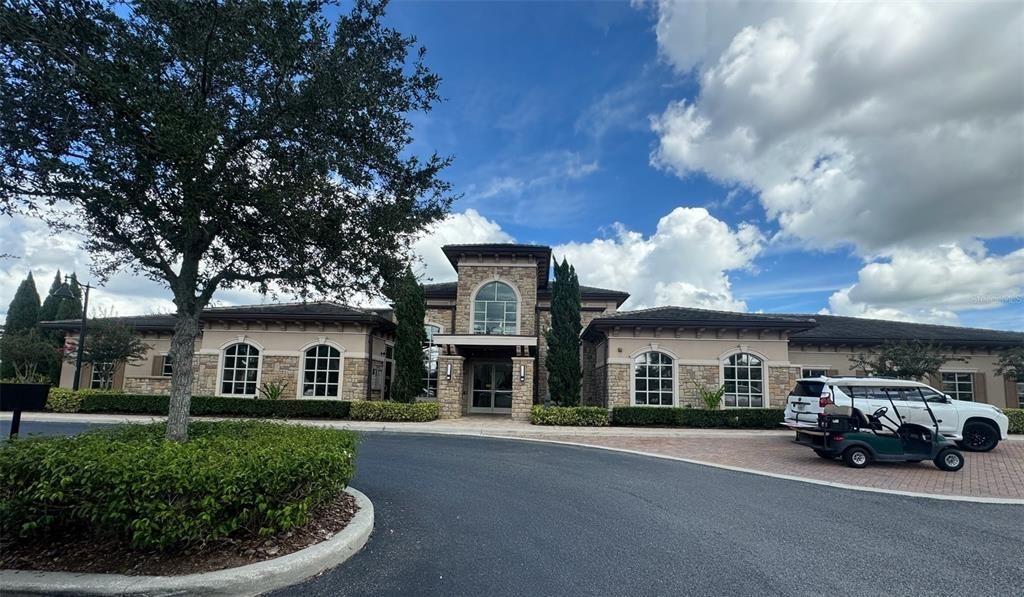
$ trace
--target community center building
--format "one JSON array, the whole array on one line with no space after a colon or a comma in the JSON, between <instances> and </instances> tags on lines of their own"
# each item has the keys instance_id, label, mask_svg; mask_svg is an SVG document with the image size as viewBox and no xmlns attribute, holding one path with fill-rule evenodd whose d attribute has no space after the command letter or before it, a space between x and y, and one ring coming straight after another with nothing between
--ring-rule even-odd
<instances>
[{"instance_id":1,"label":"community center building","mask_svg":"<svg viewBox=\"0 0 1024 597\"><path fill-rule=\"evenodd\" d=\"M697 386L724 387L723 408L782 407L798 377L864 374L851 368L851 357L890 341L919 340L934 343L961 360L949 361L930 384L960 400L972 400L1010 408L1024 407L1024 383L996 375L995 364L1001 351L1024 344L1024 333L824 315L738 313L669 306L629 311L619 310L630 295L622 291L582 286L582 403L607 406L701 406ZM428 372L422 399L437 400L442 418L474 414L498 414L527 420L530 407L548 400L544 333L551 321L550 247L516 244L447 245L442 249L457 274L457 281L425 285ZM286 399L387 400L393 373L394 316L392 310L361 309L329 302L208 308L201 316L202 331L194 349L194 394L254 397L264 383L284 384ZM120 318L139 332L150 349L144 361L123 366L110 375L84 367L80 387L112 386L132 393L167 394L174 365L168 357L174 316L152 315ZM54 321L43 325L74 335L78 321ZM75 367L63 364L61 386L71 388Z\"/></svg>"}]
</instances>

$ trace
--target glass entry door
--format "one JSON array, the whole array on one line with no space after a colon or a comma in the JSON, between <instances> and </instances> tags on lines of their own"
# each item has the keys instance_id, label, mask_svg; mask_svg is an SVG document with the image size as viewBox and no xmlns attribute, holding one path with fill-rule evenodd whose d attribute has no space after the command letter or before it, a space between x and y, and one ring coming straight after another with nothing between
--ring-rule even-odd
<instances>
[{"instance_id":1,"label":"glass entry door","mask_svg":"<svg viewBox=\"0 0 1024 597\"><path fill-rule=\"evenodd\" d=\"M473 379L470 412L481 413L511 413L512 399L512 363L474 363L473 368Z\"/></svg>"}]
</instances>

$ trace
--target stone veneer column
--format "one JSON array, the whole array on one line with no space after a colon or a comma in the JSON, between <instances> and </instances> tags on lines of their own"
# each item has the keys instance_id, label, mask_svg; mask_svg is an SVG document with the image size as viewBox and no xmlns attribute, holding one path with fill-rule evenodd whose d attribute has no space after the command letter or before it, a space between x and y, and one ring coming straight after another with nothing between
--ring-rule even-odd
<instances>
[{"instance_id":1,"label":"stone veneer column","mask_svg":"<svg viewBox=\"0 0 1024 597\"><path fill-rule=\"evenodd\" d=\"M621 407L630 406L631 398L630 385L630 375L631 365L620 363L611 363L606 366L607 374L607 386L606 390L608 398L607 408Z\"/></svg>"},{"instance_id":2,"label":"stone veneer column","mask_svg":"<svg viewBox=\"0 0 1024 597\"><path fill-rule=\"evenodd\" d=\"M512 357L513 390L512 395L512 419L519 421L529 421L534 398L534 357ZM520 378L520 368L522 368L522 382Z\"/></svg>"},{"instance_id":3,"label":"stone veneer column","mask_svg":"<svg viewBox=\"0 0 1024 597\"><path fill-rule=\"evenodd\" d=\"M697 383L702 384L709 389L713 390L721 386L720 369L718 365L678 365L677 369L678 385L678 406L690 406L696 408L705 408L705 404L699 395L697 389Z\"/></svg>"},{"instance_id":4,"label":"stone veneer column","mask_svg":"<svg viewBox=\"0 0 1024 597\"><path fill-rule=\"evenodd\" d=\"M344 400L367 400L367 381L369 362L369 358L365 357L351 357L345 358L343 354L342 368L341 391L341 398Z\"/></svg>"},{"instance_id":5,"label":"stone veneer column","mask_svg":"<svg viewBox=\"0 0 1024 597\"><path fill-rule=\"evenodd\" d=\"M464 357L455 355L439 355L438 360L438 380L437 399L439 410L439 418L446 419L462 417L463 411L463 373ZM450 380L447 372L449 364L451 368Z\"/></svg>"},{"instance_id":6,"label":"stone veneer column","mask_svg":"<svg viewBox=\"0 0 1024 597\"><path fill-rule=\"evenodd\" d=\"M264 355L263 360L260 384L272 383L285 386L281 399L295 399L298 391L295 386L297 382L300 358L296 356L274 355Z\"/></svg>"},{"instance_id":7,"label":"stone veneer column","mask_svg":"<svg viewBox=\"0 0 1024 597\"><path fill-rule=\"evenodd\" d=\"M801 376L801 369L798 367L768 367L768 392L769 402L765 407L784 408L786 404L789 393L794 387L796 382Z\"/></svg>"}]
</instances>

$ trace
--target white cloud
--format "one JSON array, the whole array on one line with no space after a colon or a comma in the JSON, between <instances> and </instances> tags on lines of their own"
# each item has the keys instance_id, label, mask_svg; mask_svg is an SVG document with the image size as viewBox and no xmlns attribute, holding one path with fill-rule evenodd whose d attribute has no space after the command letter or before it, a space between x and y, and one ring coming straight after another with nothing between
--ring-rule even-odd
<instances>
[{"instance_id":1,"label":"white cloud","mask_svg":"<svg viewBox=\"0 0 1024 597\"><path fill-rule=\"evenodd\" d=\"M416 271L427 282L435 282L454 281L457 276L455 271L442 252L441 247L448 244L497 243L514 242L514 238L503 230L498 223L481 215L475 209L468 209L461 213L453 213L433 226L429 231L414 243L413 249L422 262L422 267Z\"/></svg>"},{"instance_id":2,"label":"white cloud","mask_svg":"<svg viewBox=\"0 0 1024 597\"><path fill-rule=\"evenodd\" d=\"M661 55L681 73L694 73L701 85L697 99L672 103L652 124L661 141L652 156L654 163L681 176L700 171L727 184L743 185L757 192L768 215L778 221L783 235L811 247L853 246L866 257L889 253L897 247L929 248L938 244L1024 234L1024 49L1024 5L1017 3L901 2L897 3L743 2L664 2L659 5L656 31Z\"/></svg>"},{"instance_id":3,"label":"white cloud","mask_svg":"<svg viewBox=\"0 0 1024 597\"><path fill-rule=\"evenodd\" d=\"M924 250L896 250L890 259L870 262L861 269L856 283L834 293L829 300L829 310L835 314L916 320L943 323L959 323L956 312L996 308L1024 296L1024 248L1003 256L988 255L981 242L965 247L953 244Z\"/></svg>"},{"instance_id":4,"label":"white cloud","mask_svg":"<svg viewBox=\"0 0 1024 597\"><path fill-rule=\"evenodd\" d=\"M614 237L582 243L568 243L554 247L555 258L560 260L564 255L573 264L583 284L628 291L632 296L625 308L643 308L662 305L679 305L734 310L746 310L746 303L733 297L727 271L748 268L760 250L764 239L756 227L744 223L735 229L710 215L706 209L679 207L659 220L655 233L647 237L618 223L613 225Z\"/></svg>"}]
</instances>

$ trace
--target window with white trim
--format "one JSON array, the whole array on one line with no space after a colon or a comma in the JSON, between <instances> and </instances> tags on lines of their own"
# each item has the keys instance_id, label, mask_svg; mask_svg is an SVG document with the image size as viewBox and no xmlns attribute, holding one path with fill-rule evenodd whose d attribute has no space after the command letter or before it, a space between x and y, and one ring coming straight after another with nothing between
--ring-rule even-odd
<instances>
[{"instance_id":1,"label":"window with white trim","mask_svg":"<svg viewBox=\"0 0 1024 597\"><path fill-rule=\"evenodd\" d=\"M169 354L162 356L161 372L161 376L166 377L171 377L173 373L173 369L172 360Z\"/></svg>"},{"instance_id":2,"label":"window with white trim","mask_svg":"<svg viewBox=\"0 0 1024 597\"><path fill-rule=\"evenodd\" d=\"M660 406L672 406L674 402L674 389L673 358L666 354L658 351L649 351L635 357L634 362L633 391L633 403L637 405Z\"/></svg>"},{"instance_id":3,"label":"window with white trim","mask_svg":"<svg viewBox=\"0 0 1024 597\"><path fill-rule=\"evenodd\" d=\"M223 353L222 362L222 371L221 394L226 395L255 396L257 392L257 386L260 362L260 351L256 347L246 343L236 343L226 348Z\"/></svg>"},{"instance_id":4,"label":"window with white trim","mask_svg":"<svg viewBox=\"0 0 1024 597\"><path fill-rule=\"evenodd\" d=\"M801 378L808 378L827 377L829 374L829 368L805 368L807 367L801 369Z\"/></svg>"},{"instance_id":5,"label":"window with white trim","mask_svg":"<svg viewBox=\"0 0 1024 597\"><path fill-rule=\"evenodd\" d=\"M324 343L307 349L304 354L302 395L306 397L339 397L340 381L341 351Z\"/></svg>"},{"instance_id":6,"label":"window with white trim","mask_svg":"<svg viewBox=\"0 0 1024 597\"><path fill-rule=\"evenodd\" d=\"M954 399L968 401L974 401L974 374L966 372L941 372L943 391Z\"/></svg>"},{"instance_id":7,"label":"window with white trim","mask_svg":"<svg viewBox=\"0 0 1024 597\"><path fill-rule=\"evenodd\" d=\"M725 388L724 403L726 407L749 408L761 408L765 406L764 391L764 365L762 360L753 354L743 353L738 353L728 357L724 362L723 373L723 381Z\"/></svg>"},{"instance_id":8,"label":"window with white trim","mask_svg":"<svg viewBox=\"0 0 1024 597\"><path fill-rule=\"evenodd\" d=\"M114 369L113 364L109 362L102 363L93 363L90 384L90 389L112 389L112 385Z\"/></svg>"},{"instance_id":9,"label":"window with white trim","mask_svg":"<svg viewBox=\"0 0 1024 597\"><path fill-rule=\"evenodd\" d=\"M514 335L518 333L517 325L518 299L512 287L502 282L496 281L486 284L478 290L473 302L473 334L501 335Z\"/></svg>"},{"instance_id":10,"label":"window with white trim","mask_svg":"<svg viewBox=\"0 0 1024 597\"><path fill-rule=\"evenodd\" d=\"M425 324L425 331L426 338L423 348L423 357L426 374L424 379L423 386L422 395L429 398L436 398L437 394L438 372L438 360L440 349L434 341L434 334L441 334L441 327L433 324Z\"/></svg>"}]
</instances>

